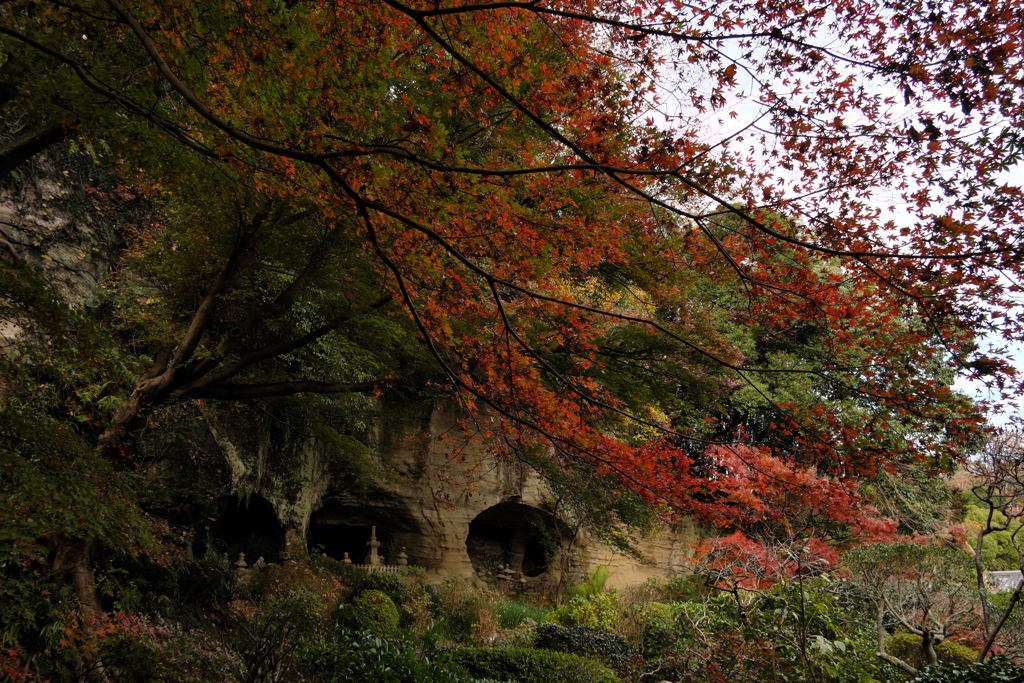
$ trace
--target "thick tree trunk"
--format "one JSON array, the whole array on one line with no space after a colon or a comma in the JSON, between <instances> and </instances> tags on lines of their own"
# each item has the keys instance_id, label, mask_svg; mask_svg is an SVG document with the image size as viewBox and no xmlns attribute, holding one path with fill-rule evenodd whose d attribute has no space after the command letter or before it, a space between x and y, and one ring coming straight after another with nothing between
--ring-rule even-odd
<instances>
[{"instance_id":1,"label":"thick tree trunk","mask_svg":"<svg viewBox=\"0 0 1024 683\"><path fill-rule=\"evenodd\" d=\"M877 646L876 656L912 676L917 676L919 672L918 670L906 662L889 654L885 650L885 636L884 619L885 609L883 603L879 602L876 606L876 624Z\"/></svg>"},{"instance_id":2,"label":"thick tree trunk","mask_svg":"<svg viewBox=\"0 0 1024 683\"><path fill-rule=\"evenodd\" d=\"M937 664L937 654L935 650L935 640L932 633L925 629L922 638L922 649L927 667Z\"/></svg>"},{"instance_id":3,"label":"thick tree trunk","mask_svg":"<svg viewBox=\"0 0 1024 683\"><path fill-rule=\"evenodd\" d=\"M63 541L58 547L53 565L53 572L56 576L61 577L71 584L82 608L83 615L89 618L98 616L102 611L99 597L92 574L91 563L93 548L93 542L80 539L71 539Z\"/></svg>"},{"instance_id":4,"label":"thick tree trunk","mask_svg":"<svg viewBox=\"0 0 1024 683\"><path fill-rule=\"evenodd\" d=\"M162 402L162 400L154 400L154 395L145 389L145 380L140 380L137 384L127 401L118 408L109 427L99 437L97 443L100 448L104 448L118 444L124 435L132 432L142 424L149 412L150 408Z\"/></svg>"},{"instance_id":5,"label":"thick tree trunk","mask_svg":"<svg viewBox=\"0 0 1024 683\"><path fill-rule=\"evenodd\" d=\"M62 124L52 124L37 130L26 133L0 147L0 180L4 179L19 166L37 154L66 138L68 131Z\"/></svg>"},{"instance_id":6,"label":"thick tree trunk","mask_svg":"<svg viewBox=\"0 0 1024 683\"><path fill-rule=\"evenodd\" d=\"M83 633L93 653L88 660L84 660L77 654L72 655L73 665L80 680L108 683L110 679L107 669L98 654L98 649L93 630L94 624L104 614L92 570L93 541L79 539L66 539L58 545L52 569L56 576L70 583L79 602Z\"/></svg>"}]
</instances>

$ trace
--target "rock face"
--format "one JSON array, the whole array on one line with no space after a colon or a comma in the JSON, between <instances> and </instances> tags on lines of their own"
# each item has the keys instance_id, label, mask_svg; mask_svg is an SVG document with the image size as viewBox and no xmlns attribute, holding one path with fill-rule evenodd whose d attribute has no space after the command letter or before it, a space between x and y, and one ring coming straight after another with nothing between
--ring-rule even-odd
<instances>
[{"instance_id":1,"label":"rock face","mask_svg":"<svg viewBox=\"0 0 1024 683\"><path fill-rule=\"evenodd\" d=\"M410 565L425 567L434 582L453 575L478 579L510 569L515 580L535 589L554 586L561 578L575 582L603 564L610 567L609 587L631 585L684 572L691 545L698 540L698 531L693 524L667 528L636 543L645 561L621 554L582 533L574 533L571 524L556 514L557 502L537 474L515 461L497 461L480 442L463 443L453 455L453 444L436 436L454 432L455 418L451 412L426 404L382 409L402 411L405 418L377 438L380 457L394 473L372 490L335 480L325 462L328 455L310 443L298 447L290 460L297 477L287 486L251 469L237 474L236 482L270 502L283 528L287 552L319 551L340 560L346 555L357 564L365 560L371 528L375 526L383 562L395 565L404 547ZM245 554L273 555L265 546L269 538L254 532ZM266 519L257 516L257 506L251 505L254 527L267 528Z\"/></svg>"},{"instance_id":2,"label":"rock face","mask_svg":"<svg viewBox=\"0 0 1024 683\"><path fill-rule=\"evenodd\" d=\"M111 264L122 247L121 228L130 223L137 223L141 214L137 211L138 197L112 180L109 172L102 171L89 154L56 148L35 157L17 170L20 180L0 186L0 258L28 261L37 267L71 307L89 303L101 292L101 283L107 278Z\"/></svg>"},{"instance_id":3,"label":"rock face","mask_svg":"<svg viewBox=\"0 0 1024 683\"><path fill-rule=\"evenodd\" d=\"M609 586L629 585L685 571L685 561L699 535L691 524L668 528L635 544L647 561L627 557L574 530L570 521L559 516L557 502L537 474L516 461L496 461L482 443L453 444L437 436L457 432L453 413L426 403L379 408L401 416L372 438L380 460L390 473L369 486L339 474L331 448L293 430L276 429L271 418L236 406L222 410L197 402L195 419L203 422L222 457L227 479L213 533L234 560L242 553L254 563L259 557L275 562L283 552L300 553L313 549L361 564L366 556L372 527L376 527L383 562L396 565L403 550L410 564L426 568L432 581L455 575L478 579L500 573L535 589L584 577L600 565L611 566ZM102 306L104 282L124 245L125 234L144 231L150 217L147 201L99 170L90 154L57 148L38 156L19 170L19 181L0 187L0 261L24 260L36 266L71 306ZM23 332L11 321L0 321L0 353ZM145 282L133 286L144 297Z\"/></svg>"}]
</instances>

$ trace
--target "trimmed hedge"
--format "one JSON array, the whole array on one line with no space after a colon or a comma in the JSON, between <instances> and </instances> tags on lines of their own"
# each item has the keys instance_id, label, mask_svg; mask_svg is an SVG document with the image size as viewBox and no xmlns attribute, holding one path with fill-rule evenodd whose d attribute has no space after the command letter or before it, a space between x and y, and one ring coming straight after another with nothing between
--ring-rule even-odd
<instances>
[{"instance_id":1,"label":"trimmed hedge","mask_svg":"<svg viewBox=\"0 0 1024 683\"><path fill-rule=\"evenodd\" d=\"M321 640L310 643L299 652L304 668L302 678L278 677L273 680L300 680L307 683L474 683L462 669L452 665L445 659L426 656L431 653L403 637L381 638L365 632L341 632L334 641Z\"/></svg>"},{"instance_id":2,"label":"trimmed hedge","mask_svg":"<svg viewBox=\"0 0 1024 683\"><path fill-rule=\"evenodd\" d=\"M1008 658L996 656L989 659L982 663L976 663L966 664L957 662L940 664L929 667L917 677L913 679L910 683L1024 683L1024 668L1014 666Z\"/></svg>"},{"instance_id":3,"label":"trimmed hedge","mask_svg":"<svg viewBox=\"0 0 1024 683\"><path fill-rule=\"evenodd\" d=\"M621 683L620 679L611 671L592 659L566 653L540 649L524 648L461 648L451 652L451 661L466 669L473 677L491 679L496 681L522 683Z\"/></svg>"},{"instance_id":4,"label":"trimmed hedge","mask_svg":"<svg viewBox=\"0 0 1024 683\"><path fill-rule=\"evenodd\" d=\"M551 623L540 623L535 628L536 638L535 647L595 658L621 674L643 663L639 650L634 647L620 634L589 626L562 627Z\"/></svg>"}]
</instances>

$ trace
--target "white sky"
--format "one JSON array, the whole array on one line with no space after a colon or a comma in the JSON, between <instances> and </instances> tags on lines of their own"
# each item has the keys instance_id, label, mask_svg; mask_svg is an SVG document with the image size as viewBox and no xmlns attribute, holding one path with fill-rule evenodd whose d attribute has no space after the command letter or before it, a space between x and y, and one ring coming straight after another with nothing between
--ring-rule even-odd
<instances>
[{"instance_id":1,"label":"white sky","mask_svg":"<svg viewBox=\"0 0 1024 683\"><path fill-rule=\"evenodd\" d=\"M727 108L705 114L700 119L707 133L707 140L712 142L726 138L740 131L761 113L762 108L756 101L756 85L741 69L737 76L738 81L747 94L745 98L737 98ZM970 381L962 377L954 383L954 389L993 405L998 410L990 416L994 424L1003 424L1018 414L1024 415L1024 399L1013 403L999 403L998 393L989 390L982 382ZM986 340L993 353L1001 349L1005 350L1005 355L1023 376L1017 381L1024 381L1024 343L1020 342L1009 344L1001 338L995 337ZM1001 174L1002 183L1024 188L1024 169L1019 165ZM667 87L663 92L663 100L659 110L671 115L679 112L682 106L673 96L672 92ZM842 40L836 38L827 47L834 49L841 46ZM893 112L897 119L901 118L898 112L902 107L898 105ZM894 91L897 102L902 103L902 95ZM891 216L899 224L898 211ZM858 123L851 119L847 123L854 124ZM876 81L880 89L883 85ZM735 119L730 115L735 111ZM916 120L916 115L909 117Z\"/></svg>"}]
</instances>

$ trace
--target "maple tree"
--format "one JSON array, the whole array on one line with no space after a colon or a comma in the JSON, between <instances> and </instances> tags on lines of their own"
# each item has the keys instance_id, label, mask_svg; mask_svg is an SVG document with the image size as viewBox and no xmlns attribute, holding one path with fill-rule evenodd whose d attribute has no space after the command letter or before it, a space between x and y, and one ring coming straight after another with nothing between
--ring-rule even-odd
<instances>
[{"instance_id":1,"label":"maple tree","mask_svg":"<svg viewBox=\"0 0 1024 683\"><path fill-rule=\"evenodd\" d=\"M147 413L173 397L235 398L374 388L389 377L310 377L307 364L283 364L294 376L253 377L246 372L336 332L345 315L275 336L271 318L300 313L310 279L344 251L362 275L333 282L335 294L351 286L362 308L400 305L468 413L467 434L482 434L499 454L521 457L559 474L582 467L657 508L724 521L732 471L715 464L708 453L761 454L840 479L871 473L887 461L930 457L945 468L982 426L980 413L950 389L954 370L1016 392L1013 370L980 343L984 333L1017 340L1022 332L1015 306L1022 191L1001 176L1020 156L1021 9L1013 4L735 2L705 6L664 1L384 2L123 3L106 0L79 4L10 2L0 11L5 99L33 114L32 130L0 153L8 164L70 132L106 142L131 164L142 164L156 188L185 167L229 175L248 192L242 225L273 219L272 241L294 244L285 268L295 276L260 285L275 292L256 303L280 302L233 325L226 311L246 253L266 246L210 226L210 268L205 298L150 351L153 359L96 440L114 445Z\"/></svg>"}]
</instances>

